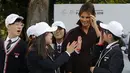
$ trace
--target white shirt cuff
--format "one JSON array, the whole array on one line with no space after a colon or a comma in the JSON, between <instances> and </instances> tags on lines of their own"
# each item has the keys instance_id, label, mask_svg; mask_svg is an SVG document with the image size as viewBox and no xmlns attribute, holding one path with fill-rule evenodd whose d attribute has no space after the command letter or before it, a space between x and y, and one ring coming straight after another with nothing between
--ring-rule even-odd
<instances>
[{"instance_id":1,"label":"white shirt cuff","mask_svg":"<svg viewBox=\"0 0 130 73\"><path fill-rule=\"evenodd\" d=\"M70 56L70 52L69 54L66 50L65 52Z\"/></svg>"}]
</instances>

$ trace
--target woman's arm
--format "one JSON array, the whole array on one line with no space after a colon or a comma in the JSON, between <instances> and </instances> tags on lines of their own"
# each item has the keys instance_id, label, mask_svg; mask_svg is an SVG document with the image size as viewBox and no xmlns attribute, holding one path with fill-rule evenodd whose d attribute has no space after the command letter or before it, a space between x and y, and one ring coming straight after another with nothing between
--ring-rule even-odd
<instances>
[{"instance_id":1,"label":"woman's arm","mask_svg":"<svg viewBox=\"0 0 130 73\"><path fill-rule=\"evenodd\" d=\"M95 31L98 38L101 34L100 31L96 22L96 17L92 15L90 15L91 17L91 23L92 27L96 30Z\"/></svg>"}]
</instances>

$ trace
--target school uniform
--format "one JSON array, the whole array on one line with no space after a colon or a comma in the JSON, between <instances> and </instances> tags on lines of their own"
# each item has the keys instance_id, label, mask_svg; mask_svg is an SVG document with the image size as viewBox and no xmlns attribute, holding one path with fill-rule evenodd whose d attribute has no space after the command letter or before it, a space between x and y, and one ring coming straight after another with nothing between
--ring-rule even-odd
<instances>
[{"instance_id":1,"label":"school uniform","mask_svg":"<svg viewBox=\"0 0 130 73\"><path fill-rule=\"evenodd\" d=\"M60 43L55 43L54 46L54 51L55 59L61 55L62 51L62 43L58 44ZM65 72L65 68L63 64L62 66L57 69L57 73L64 73Z\"/></svg>"},{"instance_id":2,"label":"school uniform","mask_svg":"<svg viewBox=\"0 0 130 73\"><path fill-rule=\"evenodd\" d=\"M25 56L27 47L26 43L21 39L19 38L21 37L12 38L11 41L15 43L12 43L10 47L10 48L7 49L8 41L9 39L8 36L4 43L4 45L1 49L0 47L0 73L27 73L28 71L26 64Z\"/></svg>"},{"instance_id":3,"label":"school uniform","mask_svg":"<svg viewBox=\"0 0 130 73\"><path fill-rule=\"evenodd\" d=\"M92 48L94 48L92 54L91 66L95 66L96 63L99 58L100 55L104 47L104 45L97 45L97 44ZM96 48L96 49L95 50L95 48Z\"/></svg>"},{"instance_id":4,"label":"school uniform","mask_svg":"<svg viewBox=\"0 0 130 73\"><path fill-rule=\"evenodd\" d=\"M61 55L54 60L53 57L53 55L49 55L48 53L48 56L44 59L40 56L38 55L35 49L34 49L30 51L27 58L28 67L30 71L30 73L58 73L56 71L58 67L59 67L64 64L64 63L68 61L69 57L69 54L68 56L67 52L62 53Z\"/></svg>"},{"instance_id":5,"label":"school uniform","mask_svg":"<svg viewBox=\"0 0 130 73\"><path fill-rule=\"evenodd\" d=\"M56 58L61 54L62 50L62 43L58 44L59 43L55 43L54 46L54 54Z\"/></svg>"},{"instance_id":6,"label":"school uniform","mask_svg":"<svg viewBox=\"0 0 130 73\"><path fill-rule=\"evenodd\" d=\"M97 62L94 70L93 73L122 73L122 71L124 67L123 55L120 47L119 46L118 41L116 41L112 43L107 46L101 53L99 58Z\"/></svg>"},{"instance_id":7,"label":"school uniform","mask_svg":"<svg viewBox=\"0 0 130 73\"><path fill-rule=\"evenodd\" d=\"M4 46L4 42L0 37L0 48L3 48Z\"/></svg>"}]
</instances>

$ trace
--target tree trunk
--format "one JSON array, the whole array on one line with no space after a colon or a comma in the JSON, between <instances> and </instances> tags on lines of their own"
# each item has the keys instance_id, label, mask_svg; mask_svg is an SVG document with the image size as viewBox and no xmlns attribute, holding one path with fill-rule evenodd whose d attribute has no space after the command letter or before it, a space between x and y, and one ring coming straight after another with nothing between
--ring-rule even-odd
<instances>
[{"instance_id":1,"label":"tree trunk","mask_svg":"<svg viewBox=\"0 0 130 73\"><path fill-rule=\"evenodd\" d=\"M27 23L26 28L28 28L30 26L42 21L43 21L48 23L49 18L48 14L49 10L49 0L30 0L28 10L27 18L27 22L26 25ZM27 36L25 37L27 38ZM27 40L28 39L26 39L26 40Z\"/></svg>"},{"instance_id":2,"label":"tree trunk","mask_svg":"<svg viewBox=\"0 0 130 73\"><path fill-rule=\"evenodd\" d=\"M49 0L30 0L29 6L28 9L27 24L26 28L27 27L28 29L29 26L39 22L43 21L48 23L48 18L49 4Z\"/></svg>"}]
</instances>

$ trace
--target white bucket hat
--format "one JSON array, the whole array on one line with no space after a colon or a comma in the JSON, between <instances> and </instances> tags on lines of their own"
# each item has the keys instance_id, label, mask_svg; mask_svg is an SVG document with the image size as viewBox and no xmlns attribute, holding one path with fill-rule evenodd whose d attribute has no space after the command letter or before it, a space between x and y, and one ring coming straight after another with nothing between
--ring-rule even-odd
<instances>
[{"instance_id":1,"label":"white bucket hat","mask_svg":"<svg viewBox=\"0 0 130 73\"><path fill-rule=\"evenodd\" d=\"M5 25L6 27L10 24L14 23L16 19L20 18L21 19L23 20L24 18L23 17L16 14L11 14L7 16L5 20Z\"/></svg>"},{"instance_id":2,"label":"white bucket hat","mask_svg":"<svg viewBox=\"0 0 130 73\"><path fill-rule=\"evenodd\" d=\"M65 24L61 21L56 21L51 25L54 26L58 26L62 28L66 29L65 26Z\"/></svg>"},{"instance_id":3,"label":"white bucket hat","mask_svg":"<svg viewBox=\"0 0 130 73\"><path fill-rule=\"evenodd\" d=\"M39 36L47 32L52 32L57 30L57 27L55 26L51 27L45 22L38 22L40 23L36 23L35 27L36 31L35 29L35 34L34 35L38 37Z\"/></svg>"},{"instance_id":4,"label":"white bucket hat","mask_svg":"<svg viewBox=\"0 0 130 73\"><path fill-rule=\"evenodd\" d=\"M115 35L115 36L120 37L124 34L123 29L124 31L123 27L119 22L115 21L112 21L108 24L106 24L100 23L100 26L104 29L108 30Z\"/></svg>"},{"instance_id":5,"label":"white bucket hat","mask_svg":"<svg viewBox=\"0 0 130 73\"><path fill-rule=\"evenodd\" d=\"M30 37L30 35L34 35L36 30L35 27L35 25L31 25L27 30L26 32L28 37Z\"/></svg>"}]
</instances>

